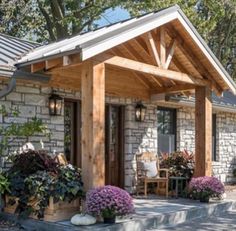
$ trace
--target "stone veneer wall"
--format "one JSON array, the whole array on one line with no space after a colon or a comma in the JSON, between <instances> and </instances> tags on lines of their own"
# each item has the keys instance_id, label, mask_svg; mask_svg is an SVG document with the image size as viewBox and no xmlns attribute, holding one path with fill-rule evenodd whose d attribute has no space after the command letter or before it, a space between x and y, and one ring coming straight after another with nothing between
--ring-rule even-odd
<instances>
[{"instance_id":1,"label":"stone veneer wall","mask_svg":"<svg viewBox=\"0 0 236 231\"><path fill-rule=\"evenodd\" d=\"M44 124L47 125L51 132L51 137L49 138L38 135L32 136L29 140L35 147L37 149L41 149L40 140L42 140L44 144L44 148L50 152L63 152L64 138L64 116L50 116L48 110L48 98L52 90L50 87L40 87L39 85L31 84L17 84L16 88L8 95L0 100L0 105L4 105L8 108L15 108L19 110L20 114L19 118L15 118L11 117L3 118L0 115L0 123L9 124L13 121L20 123L26 122L31 118L36 116L42 119ZM147 104L147 112L144 122L135 122L135 108L137 101L133 99L112 97L106 97L106 103L125 105L125 122L124 126L125 144L124 150L125 156L125 188L132 193L132 187L135 183L135 153L147 150L157 152L157 140L156 107L155 105ZM60 89L53 89L61 96L65 98L80 99L80 92ZM27 141L23 139L17 139L12 145L10 151L14 151L23 145ZM4 160L4 167L8 167L9 163ZM0 82L0 89L4 87L4 82Z\"/></svg>"},{"instance_id":2,"label":"stone veneer wall","mask_svg":"<svg viewBox=\"0 0 236 231\"><path fill-rule=\"evenodd\" d=\"M231 182L236 180L233 178L232 173L233 169L236 168L236 113L220 112L216 112L216 161L212 161L212 166L213 174L224 182ZM185 107L183 108L177 109L177 149L181 150L185 149L194 152L195 148L195 117L194 108Z\"/></svg>"},{"instance_id":3,"label":"stone veneer wall","mask_svg":"<svg viewBox=\"0 0 236 231\"><path fill-rule=\"evenodd\" d=\"M134 192L135 180L136 165L135 154L140 153L144 151L151 151L157 154L157 119L156 110L157 106L155 105L144 103L147 107L146 115L144 122L135 122L135 110L136 102L132 100L132 103L126 106L125 133L125 188L130 192Z\"/></svg>"},{"instance_id":4,"label":"stone veneer wall","mask_svg":"<svg viewBox=\"0 0 236 231\"><path fill-rule=\"evenodd\" d=\"M44 143L45 149L51 152L63 152L64 138L64 116L49 116L48 109L48 99L52 89L49 87L41 87L31 84L18 84L15 90L4 98L0 100L0 105L4 105L8 108L15 107L21 112L20 117L16 120L20 123L25 122L35 116L42 119L52 133L51 138L46 138L38 135L30 138L30 141L34 144L36 148L41 148L40 143L41 138ZM135 154L144 151L152 151L157 153L157 124L156 105L145 102L147 109L146 117L144 122L135 122L135 106L137 101L133 99L112 97L106 97L106 103L125 105L125 123L124 127L125 143L124 151L125 155L125 187L128 191L133 192L135 181L135 173L136 167L135 158ZM217 115L217 154L218 162L213 162L213 173L224 181L232 180L232 171L236 166L236 114L220 112ZM195 120L194 109L189 107L177 108L177 149L180 150L186 149L194 152L195 146ZM64 98L80 99L80 92L60 89L54 89ZM18 139L16 143L12 145L12 150L24 144L25 140ZM0 118L0 123L9 124L16 118ZM3 82L0 82L0 90L3 86Z\"/></svg>"},{"instance_id":5,"label":"stone veneer wall","mask_svg":"<svg viewBox=\"0 0 236 231\"><path fill-rule=\"evenodd\" d=\"M64 116L50 116L48 109L48 98L51 93L52 89L49 87L41 87L37 85L31 84L17 84L16 88L8 95L0 100L0 105L5 105L6 109L11 108L15 108L19 110L20 114L18 118L10 117L2 118L0 114L0 123L9 124L14 121L21 123L27 122L27 121L36 116L38 118L42 119L43 123L50 129L51 133L50 139L41 135L37 135L30 137L28 141L34 145L37 150L41 148L40 140L42 140L44 144L44 148L50 152L62 152L64 149ZM55 89L62 97L80 99L80 93L66 90L59 89ZM23 139L16 139L12 145L10 151L16 150L24 144L27 141ZM4 86L4 82L0 82L0 89ZM4 161L5 164L8 165L8 163Z\"/></svg>"},{"instance_id":6,"label":"stone veneer wall","mask_svg":"<svg viewBox=\"0 0 236 231\"><path fill-rule=\"evenodd\" d=\"M218 138L217 157L219 161L215 163L213 170L214 175L218 176L222 181L226 182L230 182L235 181L235 178L233 178L232 172L234 168L236 168L236 113L220 112L218 113L217 114L217 134Z\"/></svg>"},{"instance_id":7,"label":"stone veneer wall","mask_svg":"<svg viewBox=\"0 0 236 231\"><path fill-rule=\"evenodd\" d=\"M189 107L185 107L177 109L177 121L176 125L177 127L176 131L177 131L176 137L177 141L177 150L183 150L185 149L189 151L194 152L195 150L195 116L194 109Z\"/></svg>"}]
</instances>

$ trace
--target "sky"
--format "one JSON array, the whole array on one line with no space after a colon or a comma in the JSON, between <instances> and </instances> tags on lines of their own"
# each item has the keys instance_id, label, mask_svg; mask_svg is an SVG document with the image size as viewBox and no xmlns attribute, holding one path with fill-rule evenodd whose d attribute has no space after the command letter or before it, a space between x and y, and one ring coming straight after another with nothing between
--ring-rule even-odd
<instances>
[{"instance_id":1,"label":"sky","mask_svg":"<svg viewBox=\"0 0 236 231\"><path fill-rule=\"evenodd\" d=\"M96 22L98 25L100 27L115 23L116 22L130 18L130 17L129 13L125 10L119 7L114 8L116 9L110 9L106 10L104 14L102 15L101 19L96 21Z\"/></svg>"}]
</instances>

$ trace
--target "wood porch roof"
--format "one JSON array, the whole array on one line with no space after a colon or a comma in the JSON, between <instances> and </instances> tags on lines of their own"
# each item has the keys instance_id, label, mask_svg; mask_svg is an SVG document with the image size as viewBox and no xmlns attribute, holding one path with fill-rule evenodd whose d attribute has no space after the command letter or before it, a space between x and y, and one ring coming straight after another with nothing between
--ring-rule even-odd
<instances>
[{"instance_id":1,"label":"wood porch roof","mask_svg":"<svg viewBox=\"0 0 236 231\"><path fill-rule=\"evenodd\" d=\"M51 75L50 85L54 87L63 87L78 90L81 84L81 75L84 62L89 59L94 59L105 62L106 66L106 82L105 88L107 94L144 99L150 99L152 95L163 93L172 93L181 92L187 95L195 89L195 86L200 86L204 85L215 91L217 95L221 95L224 90L230 90L236 94L236 85L216 58L209 48L178 6L174 6L169 8L137 18L132 19L80 35L38 48L28 54L19 60L17 66L20 69L27 70L36 73L45 73Z\"/></svg>"}]
</instances>

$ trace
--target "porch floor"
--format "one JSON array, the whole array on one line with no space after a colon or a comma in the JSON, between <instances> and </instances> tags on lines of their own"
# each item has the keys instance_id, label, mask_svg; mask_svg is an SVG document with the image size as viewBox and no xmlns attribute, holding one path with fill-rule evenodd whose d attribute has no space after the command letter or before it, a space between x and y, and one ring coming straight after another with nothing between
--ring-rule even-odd
<instances>
[{"instance_id":1,"label":"porch floor","mask_svg":"<svg viewBox=\"0 0 236 231\"><path fill-rule=\"evenodd\" d=\"M139 231L148 229L161 228L166 226L170 226L185 222L195 218L211 216L212 215L217 215L223 212L231 210L235 205L234 201L230 200L218 201L212 201L208 204L202 203L193 200L178 198L180 199L167 199L155 196L150 196L147 198L134 198L135 208L135 214L125 218L121 219L117 219L116 224L112 225L98 223L94 225L88 226L75 226L70 223L70 221L62 221L53 223L49 222L40 221L32 219L28 219L24 221L20 221L22 228L23 226L26 230L45 231L55 230L60 231L96 230L98 231L103 230L110 230L114 231L119 230L130 230ZM10 220L14 219L12 215L6 214L2 214L3 217Z\"/></svg>"}]
</instances>

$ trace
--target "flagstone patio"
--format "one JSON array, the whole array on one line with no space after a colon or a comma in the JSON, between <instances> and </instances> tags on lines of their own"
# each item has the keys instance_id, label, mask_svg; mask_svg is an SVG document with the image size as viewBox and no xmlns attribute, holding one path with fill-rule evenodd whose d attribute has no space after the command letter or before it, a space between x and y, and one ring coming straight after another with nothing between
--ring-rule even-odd
<instances>
[{"instance_id":1,"label":"flagstone patio","mask_svg":"<svg viewBox=\"0 0 236 231\"><path fill-rule=\"evenodd\" d=\"M113 230L111 231L120 230L135 230L139 231L147 229L152 229L161 228L167 226L171 226L198 218L211 216L212 215L218 215L225 212L230 210L235 207L235 202L232 200L216 201L212 201L208 204L198 202L193 200L178 198L180 199L165 199L158 197L154 196L150 196L147 198L134 198L135 208L135 214L125 218L121 219L117 219L117 223L113 225L98 223L94 225L84 227L78 226L77 227L71 224L70 221L61 221L56 223L40 221L32 219L22 220L16 220L16 217L8 214L2 213L1 217L5 219L12 220L19 222L22 227L26 230L43 231L49 231L53 230L62 231L93 230L99 231L100 230Z\"/></svg>"}]
</instances>

